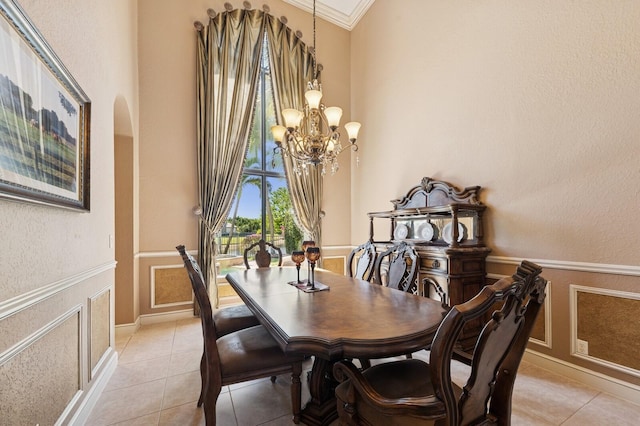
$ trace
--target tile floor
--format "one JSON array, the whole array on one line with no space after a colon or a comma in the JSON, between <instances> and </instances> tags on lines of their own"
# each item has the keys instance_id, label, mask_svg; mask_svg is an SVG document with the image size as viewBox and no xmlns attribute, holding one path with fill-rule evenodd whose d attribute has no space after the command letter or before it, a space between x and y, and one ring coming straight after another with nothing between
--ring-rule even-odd
<instances>
[{"instance_id":1,"label":"tile floor","mask_svg":"<svg viewBox=\"0 0 640 426\"><path fill-rule=\"evenodd\" d=\"M202 409L195 407L200 388L199 363L202 351L202 337L199 319L195 318L141 327L134 335L116 340L119 361L117 368L87 421L87 425L160 425L193 426L205 424ZM557 425L570 426L601 425L634 426L639 424L640 406L613 397L525 362L520 367L514 390L512 425ZM291 425L289 378L282 375L273 385L268 378L224 387L218 401L218 426ZM462 377L468 367L458 364L453 370L454 377ZM309 397L305 382L302 397L303 404ZM427 352L423 351L413 355L417 358L427 357ZM306 368L312 367L310 361Z\"/></svg>"}]
</instances>

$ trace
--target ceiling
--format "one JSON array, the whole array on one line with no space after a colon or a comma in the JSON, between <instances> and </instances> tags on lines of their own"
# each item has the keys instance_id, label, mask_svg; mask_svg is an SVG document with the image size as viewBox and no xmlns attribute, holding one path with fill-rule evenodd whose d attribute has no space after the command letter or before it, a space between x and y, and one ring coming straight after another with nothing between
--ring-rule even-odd
<instances>
[{"instance_id":1,"label":"ceiling","mask_svg":"<svg viewBox=\"0 0 640 426\"><path fill-rule=\"evenodd\" d=\"M316 16L348 30L352 30L360 19L366 12L375 0L316 0ZM293 5L310 13L313 11L313 0L284 0L285 2Z\"/></svg>"}]
</instances>

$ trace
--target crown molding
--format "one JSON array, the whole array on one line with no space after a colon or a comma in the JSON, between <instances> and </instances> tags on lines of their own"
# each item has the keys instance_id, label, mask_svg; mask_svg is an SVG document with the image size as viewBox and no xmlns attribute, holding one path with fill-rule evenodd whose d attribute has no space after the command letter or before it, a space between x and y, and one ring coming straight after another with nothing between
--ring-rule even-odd
<instances>
[{"instance_id":1,"label":"crown molding","mask_svg":"<svg viewBox=\"0 0 640 426\"><path fill-rule=\"evenodd\" d=\"M316 4L316 16L329 22L351 31L365 14L375 0L358 0L351 11L344 9L338 9L321 1ZM285 0L283 1L310 13L313 13L313 8L311 0ZM344 3L336 2L332 2L341 5Z\"/></svg>"}]
</instances>

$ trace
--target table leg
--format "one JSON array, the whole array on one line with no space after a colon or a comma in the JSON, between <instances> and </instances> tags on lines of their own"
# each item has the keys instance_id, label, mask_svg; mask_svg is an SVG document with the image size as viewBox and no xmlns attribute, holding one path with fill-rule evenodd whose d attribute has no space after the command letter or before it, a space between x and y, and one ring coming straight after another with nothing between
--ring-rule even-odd
<instances>
[{"instance_id":1,"label":"table leg","mask_svg":"<svg viewBox=\"0 0 640 426\"><path fill-rule=\"evenodd\" d=\"M324 426L328 425L338 417L336 404L335 391L337 384L332 371L334 362L315 357L309 380L308 379L311 398L303 409L300 417L302 422L308 425L315 426Z\"/></svg>"}]
</instances>

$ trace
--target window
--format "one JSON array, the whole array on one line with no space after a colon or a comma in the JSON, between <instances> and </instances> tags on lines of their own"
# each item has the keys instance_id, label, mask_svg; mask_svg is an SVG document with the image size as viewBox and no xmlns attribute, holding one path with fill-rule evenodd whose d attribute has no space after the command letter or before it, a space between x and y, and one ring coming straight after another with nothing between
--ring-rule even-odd
<instances>
[{"instance_id":1,"label":"window","mask_svg":"<svg viewBox=\"0 0 640 426\"><path fill-rule=\"evenodd\" d=\"M252 128L242 176L236 196L226 222L218 237L219 251L220 255L242 255L245 248L262 238L281 248L283 253L290 253L301 245L302 233L295 223L284 171L281 153L274 153L275 144L271 136L270 127L276 124L275 118L272 83L270 72L267 41L265 36L264 43Z\"/></svg>"}]
</instances>

